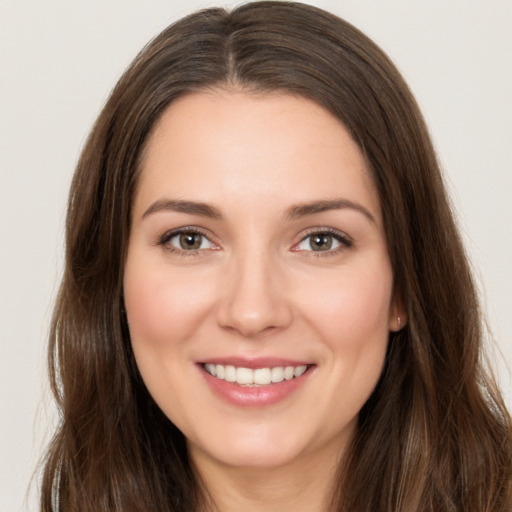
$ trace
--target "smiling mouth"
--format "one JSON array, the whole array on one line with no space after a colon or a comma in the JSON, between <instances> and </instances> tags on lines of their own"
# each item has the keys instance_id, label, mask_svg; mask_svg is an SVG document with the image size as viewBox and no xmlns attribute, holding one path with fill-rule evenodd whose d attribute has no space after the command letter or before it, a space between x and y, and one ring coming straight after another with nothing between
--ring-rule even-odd
<instances>
[{"instance_id":1,"label":"smiling mouth","mask_svg":"<svg viewBox=\"0 0 512 512\"><path fill-rule=\"evenodd\" d=\"M236 367L231 365L209 364L202 364L203 367L206 372L217 379L247 387L253 387L266 386L292 380L299 377L305 373L311 365L266 367L253 369L242 367Z\"/></svg>"}]
</instances>

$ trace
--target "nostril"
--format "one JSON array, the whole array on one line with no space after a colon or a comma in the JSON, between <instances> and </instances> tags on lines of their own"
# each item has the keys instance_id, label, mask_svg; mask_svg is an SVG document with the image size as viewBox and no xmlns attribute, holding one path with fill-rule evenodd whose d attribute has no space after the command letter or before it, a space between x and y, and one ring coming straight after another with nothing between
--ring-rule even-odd
<instances>
[{"instance_id":1,"label":"nostril","mask_svg":"<svg viewBox=\"0 0 512 512\"><path fill-rule=\"evenodd\" d=\"M291 312L286 304L277 305L268 300L263 303L247 302L233 302L226 304L219 308L218 317L218 322L221 327L228 331L240 334L245 337L252 337L271 333L282 329L288 326L291 321Z\"/></svg>"}]
</instances>

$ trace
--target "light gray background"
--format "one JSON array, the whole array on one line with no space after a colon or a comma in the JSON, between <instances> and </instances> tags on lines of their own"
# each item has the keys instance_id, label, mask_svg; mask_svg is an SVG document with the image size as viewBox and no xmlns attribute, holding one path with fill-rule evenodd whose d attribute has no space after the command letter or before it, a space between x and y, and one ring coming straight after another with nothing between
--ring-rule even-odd
<instances>
[{"instance_id":1,"label":"light gray background","mask_svg":"<svg viewBox=\"0 0 512 512\"><path fill-rule=\"evenodd\" d=\"M27 494L28 485L56 417L48 392L44 356L51 307L61 270L65 200L73 168L88 131L114 83L141 47L170 22L198 8L217 4L209 1L117 0L0 0L0 383L0 512L37 510L37 485ZM485 301L494 334L505 357L497 363L500 379L509 404L511 400L510 378L504 360L512 364L512 172L512 2L505 0L430 0L320 1L309 2L337 13L363 30L388 52L407 79L424 112L434 138Z\"/></svg>"}]
</instances>

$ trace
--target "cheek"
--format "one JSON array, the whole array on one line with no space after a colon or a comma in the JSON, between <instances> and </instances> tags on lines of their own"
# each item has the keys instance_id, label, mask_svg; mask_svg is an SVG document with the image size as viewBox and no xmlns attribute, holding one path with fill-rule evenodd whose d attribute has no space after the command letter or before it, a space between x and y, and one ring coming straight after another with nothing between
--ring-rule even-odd
<instances>
[{"instance_id":1,"label":"cheek","mask_svg":"<svg viewBox=\"0 0 512 512\"><path fill-rule=\"evenodd\" d=\"M363 272L344 274L324 285L324 293L310 297L308 304L309 322L327 349L321 362L328 371L326 388L334 390L331 394L325 394L325 406L330 412L334 429L346 424L354 419L371 394L381 375L385 359L389 335L389 311L392 293L392 272L368 268ZM339 390L343 390L342 396Z\"/></svg>"},{"instance_id":2,"label":"cheek","mask_svg":"<svg viewBox=\"0 0 512 512\"><path fill-rule=\"evenodd\" d=\"M311 325L320 333L322 338L335 351L343 351L356 357L366 353L370 357L371 353L380 360L387 344L389 329L389 316L393 286L391 269L386 265L368 265L356 271L339 272L335 277L331 276L322 283L318 281L315 284L316 293L304 294L303 308Z\"/></svg>"},{"instance_id":3,"label":"cheek","mask_svg":"<svg viewBox=\"0 0 512 512\"><path fill-rule=\"evenodd\" d=\"M146 267L127 264L124 282L124 290L125 304L132 342L136 345L141 342L148 345L165 347L178 344L188 339L193 333L201 318L205 313L211 300L211 292L204 282L200 283L189 275L185 278L184 273L164 268Z\"/></svg>"},{"instance_id":4,"label":"cheek","mask_svg":"<svg viewBox=\"0 0 512 512\"><path fill-rule=\"evenodd\" d=\"M189 360L190 351L198 328L211 302L211 286L206 288L204 279L199 274L192 278L190 273L176 271L165 265L151 264L151 258L138 259L134 250L127 261L124 282L124 296L131 341L136 362L147 389L165 414L177 424L183 424L182 412L187 410L187 403L192 403L194 399L192 388L187 384L192 366L182 365L183 359Z\"/></svg>"},{"instance_id":5,"label":"cheek","mask_svg":"<svg viewBox=\"0 0 512 512\"><path fill-rule=\"evenodd\" d=\"M329 279L322 283L317 280L317 292L309 294L303 310L308 312L308 321L326 348L321 363L328 369L330 388L334 391L326 398L330 411L338 411L337 418L341 417L341 423L355 416L371 394L382 372L389 336L389 315L393 286L392 270L386 263L374 264L367 260L363 266L342 269ZM342 402L339 401L339 389L344 389Z\"/></svg>"}]
</instances>

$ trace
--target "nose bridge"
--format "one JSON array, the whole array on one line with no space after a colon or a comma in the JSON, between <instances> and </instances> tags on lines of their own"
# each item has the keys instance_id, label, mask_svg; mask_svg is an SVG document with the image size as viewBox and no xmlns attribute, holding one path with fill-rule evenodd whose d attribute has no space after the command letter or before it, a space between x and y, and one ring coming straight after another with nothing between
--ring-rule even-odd
<instances>
[{"instance_id":1,"label":"nose bridge","mask_svg":"<svg viewBox=\"0 0 512 512\"><path fill-rule=\"evenodd\" d=\"M223 299L219 309L219 322L223 327L235 330L245 337L251 337L268 330L285 327L291 321L291 308L284 292L284 278L281 266L274 255L264 248L247 247L232 256L224 281Z\"/></svg>"}]
</instances>

